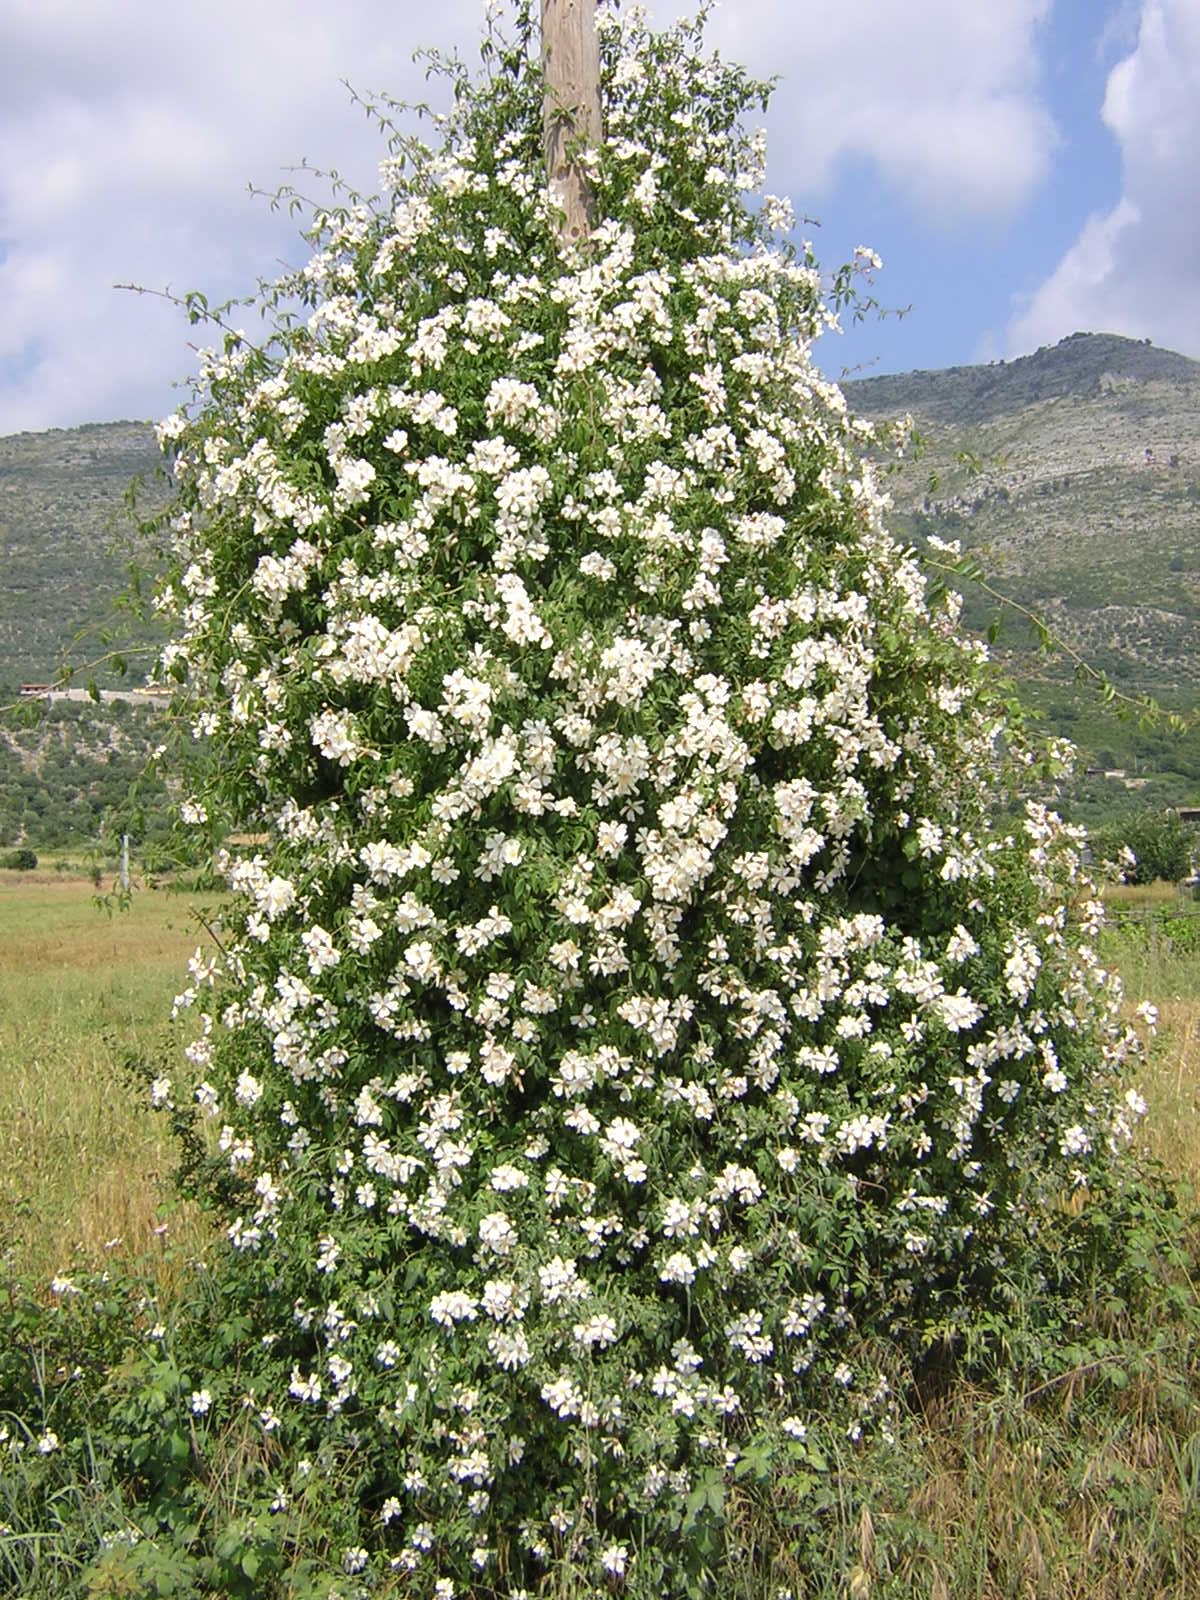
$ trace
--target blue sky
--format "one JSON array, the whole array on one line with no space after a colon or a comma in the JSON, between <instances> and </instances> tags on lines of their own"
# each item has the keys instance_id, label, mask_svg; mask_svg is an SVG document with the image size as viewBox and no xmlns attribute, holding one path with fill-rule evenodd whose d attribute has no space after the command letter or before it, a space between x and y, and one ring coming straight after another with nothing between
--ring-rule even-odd
<instances>
[{"instance_id":1,"label":"blue sky","mask_svg":"<svg viewBox=\"0 0 1200 1600\"><path fill-rule=\"evenodd\" d=\"M1057 0L1033 32L1038 58L1036 88L1055 126L1046 176L1017 206L970 218L929 216L868 165L842 177L822 209L818 241L829 241L835 255L852 233L864 231L886 265L875 287L883 305L912 307L903 320L885 320L847 331L840 354L847 367L862 363L874 371L898 371L990 360L1014 353L1005 332L1017 308L1049 278L1090 214L1106 212L1120 200L1122 163L1119 144L1100 119L1108 72L1134 41L1120 22L1129 7L1106 7L1101 0Z\"/></svg>"},{"instance_id":2,"label":"blue sky","mask_svg":"<svg viewBox=\"0 0 1200 1600\"><path fill-rule=\"evenodd\" d=\"M904 320L871 321L819 349L826 370L893 371L1015 356L1081 328L1145 337L1200 358L1200 0L803 0L725 0L709 24L715 46L780 81L768 120L771 187L823 225L811 231L819 256L831 265L865 242L885 259L874 290L886 306L913 306ZM339 80L420 98L427 88L410 55L419 44L457 44L472 52L483 1L360 0L338 9L321 0L112 0L0 0L0 433L166 412L194 362L187 322L165 302L113 290L114 282L203 289L215 300L246 290L295 247L291 225L248 197L247 183L273 188L302 156L371 184L379 147ZM658 0L650 14L664 22L688 8L682 0Z\"/></svg>"}]
</instances>

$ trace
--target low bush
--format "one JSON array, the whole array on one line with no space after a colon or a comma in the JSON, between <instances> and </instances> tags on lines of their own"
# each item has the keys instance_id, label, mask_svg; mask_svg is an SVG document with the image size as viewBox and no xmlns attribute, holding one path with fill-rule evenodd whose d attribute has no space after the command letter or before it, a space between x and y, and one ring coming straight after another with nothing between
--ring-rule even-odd
<instances>
[{"instance_id":1,"label":"low bush","mask_svg":"<svg viewBox=\"0 0 1200 1600\"><path fill-rule=\"evenodd\" d=\"M1193 868L1196 837L1194 828L1182 822L1176 812L1135 814L1093 830L1090 836L1093 848L1099 858L1116 863L1122 867L1125 880L1140 886L1159 880L1174 883L1188 877Z\"/></svg>"},{"instance_id":2,"label":"low bush","mask_svg":"<svg viewBox=\"0 0 1200 1600\"><path fill-rule=\"evenodd\" d=\"M887 1342L861 1341L858 1355L888 1381L879 1426L859 1431L819 1418L789 1453L743 1451L732 1473L705 1480L677 1540L636 1545L636 1557L667 1593L754 1600L786 1592L843 1600L848 1591L899 1600L953 1594L956 1600L990 1600L1024 1590L1090 1599L1153 1600L1196 1583L1200 1513L1169 1465L1191 1471L1200 1319L1186 1280L1197 1264L1187 1222L1150 1172L1119 1198L1098 1196L1062 1209L1007 1290L992 1336L962 1344L950 1328L914 1362ZM214 1265L178 1263L167 1299L153 1292L148 1268L116 1259L104 1273L80 1269L36 1286L8 1274L0 1284L0 1592L54 1600L88 1596L173 1597L177 1600L356 1600L415 1592L404 1562L373 1570L359 1558L380 1505L372 1498L373 1447L359 1420L311 1415L297 1427L261 1398L288 1374L298 1342L252 1339L246 1312L253 1302L283 1323L287 1285L267 1285L247 1257L224 1256ZM455 1592L480 1600L509 1592L501 1573ZM592 1582L566 1576L554 1594L573 1600L598 1593Z\"/></svg>"}]
</instances>

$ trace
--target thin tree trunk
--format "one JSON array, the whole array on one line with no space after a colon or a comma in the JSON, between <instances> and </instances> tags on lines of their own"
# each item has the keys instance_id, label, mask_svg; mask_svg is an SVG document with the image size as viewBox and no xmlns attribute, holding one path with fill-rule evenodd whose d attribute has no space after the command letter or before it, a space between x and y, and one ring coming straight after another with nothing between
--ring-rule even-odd
<instances>
[{"instance_id":1,"label":"thin tree trunk","mask_svg":"<svg viewBox=\"0 0 1200 1600\"><path fill-rule=\"evenodd\" d=\"M547 174L552 198L565 214L559 236L561 244L575 243L587 236L595 222L593 190L587 173L571 155L572 148L598 145L602 135L599 46L595 23L595 0L541 0L542 53L546 77L544 128Z\"/></svg>"}]
</instances>

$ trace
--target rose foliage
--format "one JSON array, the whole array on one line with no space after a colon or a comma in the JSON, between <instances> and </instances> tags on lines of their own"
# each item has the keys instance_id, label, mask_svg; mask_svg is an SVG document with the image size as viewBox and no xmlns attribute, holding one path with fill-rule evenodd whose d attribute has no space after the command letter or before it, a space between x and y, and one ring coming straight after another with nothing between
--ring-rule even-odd
<instances>
[{"instance_id":1,"label":"rose foliage","mask_svg":"<svg viewBox=\"0 0 1200 1600\"><path fill-rule=\"evenodd\" d=\"M163 661L215 753L184 820L228 840L222 859L233 898L217 957L198 958L181 1002L201 1019L186 1064L154 1086L195 1134L195 1181L221 1210L251 1333L240 1369L201 1375L213 1410L250 1403L267 1444L352 1462L354 1536L340 1559L363 1579L399 1567L412 1595L530 1590L555 1570L649 1594L671 1593L744 1463L816 1463L816 1431L887 1428L892 1402L870 1341L905 1349L1008 1310L1006 1295L1074 1186L1101 1189L1142 1103L1120 1078L1135 1045L1088 943L1102 912L1080 869L1079 835L1036 803L999 825L995 795L1027 761L990 688L984 649L957 636L957 603L887 531L866 428L810 362L811 342L835 321L786 201L761 194L763 142L741 123L766 88L703 51L700 21L652 34L637 11L601 9L605 142L589 156L599 222L586 244L560 251L542 164L542 82L533 17L522 3L502 36L493 17L478 78L450 65L453 106L433 149L390 129L384 199L317 215L310 260L267 292L268 342L230 334L162 435L173 458L178 569L162 600L180 625Z\"/></svg>"}]
</instances>

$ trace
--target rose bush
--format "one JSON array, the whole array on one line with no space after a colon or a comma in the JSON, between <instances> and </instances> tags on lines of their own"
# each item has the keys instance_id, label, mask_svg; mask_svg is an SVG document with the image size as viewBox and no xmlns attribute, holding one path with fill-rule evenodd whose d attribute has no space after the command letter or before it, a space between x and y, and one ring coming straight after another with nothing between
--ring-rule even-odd
<instances>
[{"instance_id":1,"label":"rose bush","mask_svg":"<svg viewBox=\"0 0 1200 1600\"><path fill-rule=\"evenodd\" d=\"M178 567L161 600L179 627L162 663L217 755L183 812L190 827L258 841L222 849L233 901L218 957L199 956L180 1003L200 1016L187 1061L153 1086L192 1138L192 1180L225 1215L229 1290L247 1329L238 1368L198 1374L201 1431L247 1406L263 1443L346 1484L340 1561L357 1582L399 1567L414 1594L529 1591L550 1571L647 1595L683 1592L718 1521L724 1484L751 1463L819 1465L818 1434L889 1427L893 1401L871 1340L908 1348L998 1318L1073 1186L1101 1188L1142 1104L1120 1075L1136 1044L1089 943L1102 915L1073 831L1032 800L1016 825L996 822L995 797L1033 762L991 688L984 650L957 635L957 603L887 531L872 435L810 362L810 344L836 320L786 201L761 193L764 145L742 122L767 89L702 50L701 21L652 34L636 10L601 9L605 142L588 155L600 222L584 246L560 250L541 161L542 83L530 6L519 3L507 38L490 29L480 78L452 67L453 106L433 150L392 130L383 201L317 216L310 260L268 292L272 337L263 345L231 332L161 436L173 459ZM866 252L833 280L843 302Z\"/></svg>"}]
</instances>

